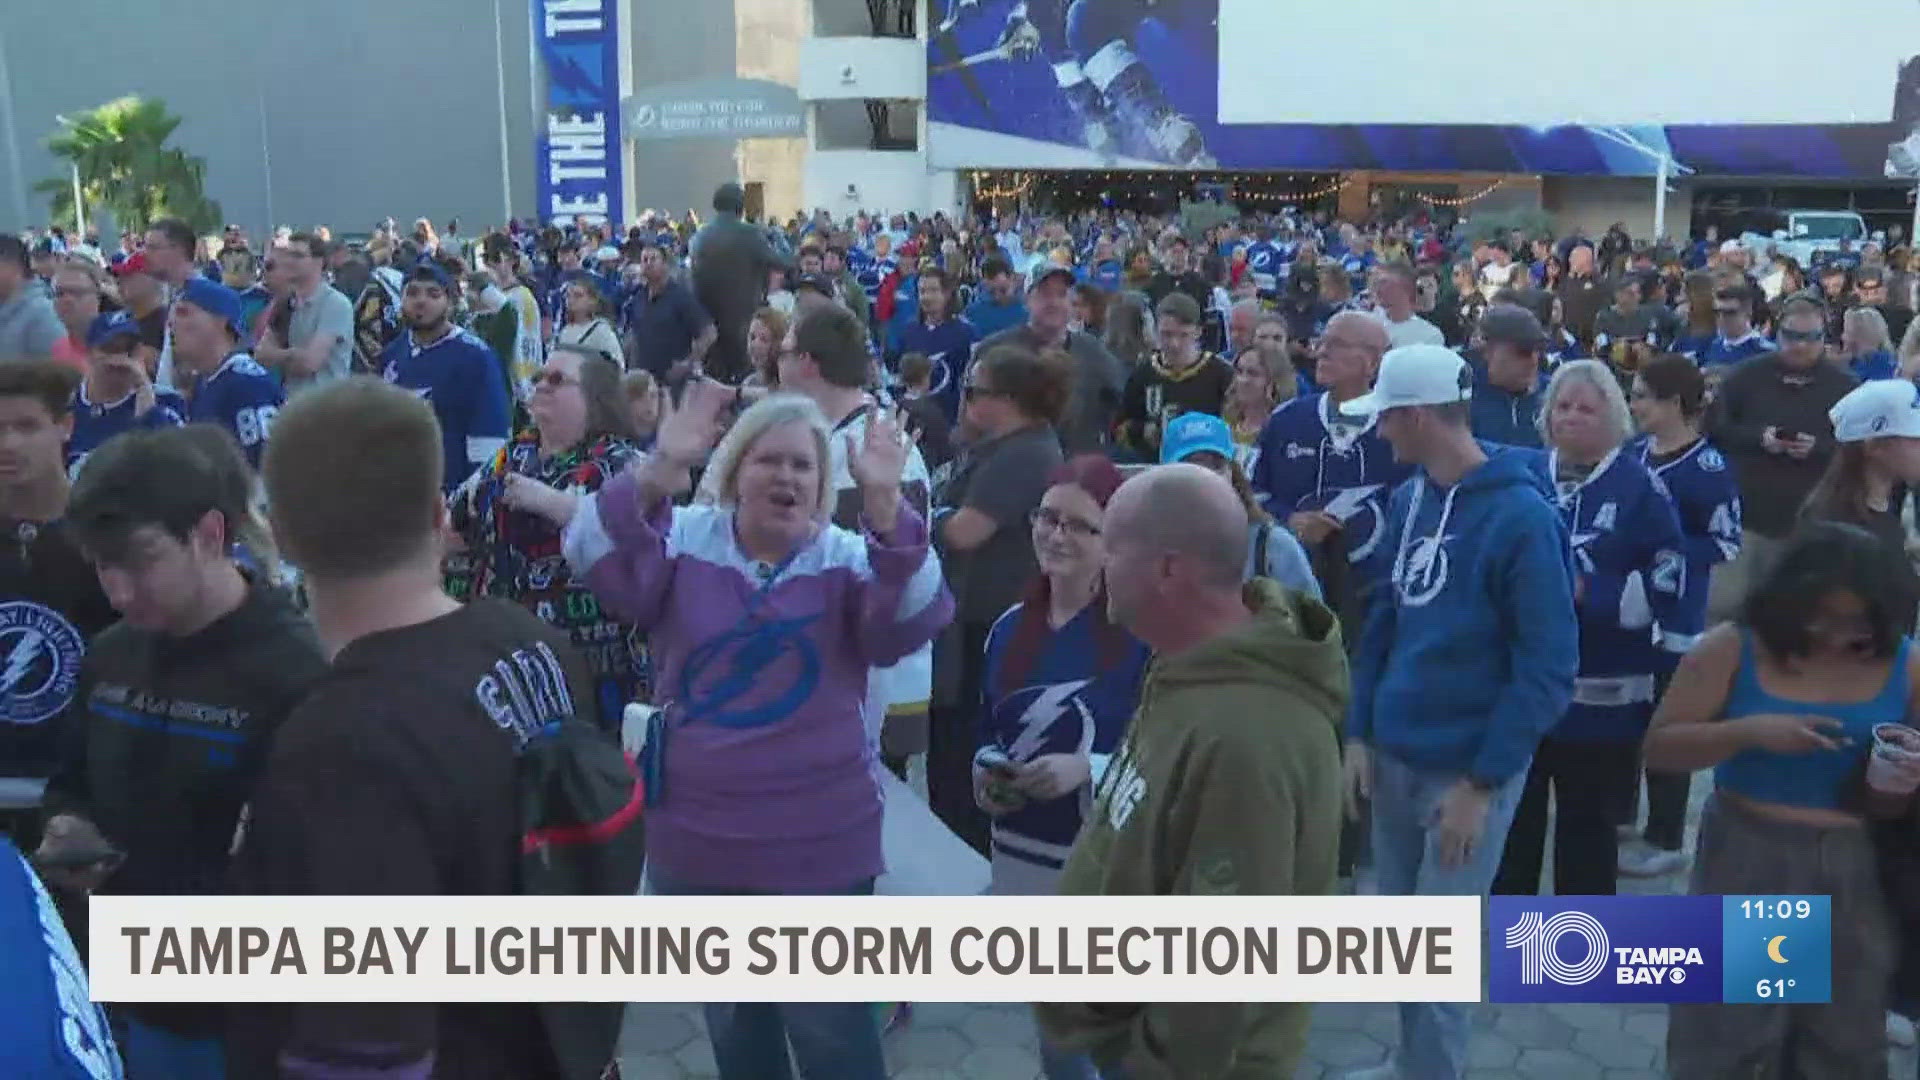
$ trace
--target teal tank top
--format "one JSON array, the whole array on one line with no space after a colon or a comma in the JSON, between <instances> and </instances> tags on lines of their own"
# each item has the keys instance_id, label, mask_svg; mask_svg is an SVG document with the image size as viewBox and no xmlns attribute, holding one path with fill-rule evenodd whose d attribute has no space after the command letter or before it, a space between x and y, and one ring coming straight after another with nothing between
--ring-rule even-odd
<instances>
[{"instance_id":1,"label":"teal tank top","mask_svg":"<svg viewBox=\"0 0 1920 1080\"><path fill-rule=\"evenodd\" d=\"M1793 701L1767 693L1759 684L1754 638L1750 631L1741 629L1742 657L1723 713L1726 720L1761 714L1815 715L1831 717L1843 723L1846 744L1837 750L1821 750L1799 755L1783 755L1756 748L1746 749L1722 762L1714 769L1716 787L1754 800L1814 809L1840 809L1846 788L1873 744L1873 727L1883 723L1904 723L1909 698L1908 657L1911 639L1901 638L1887 682L1878 694L1868 701L1841 705Z\"/></svg>"}]
</instances>

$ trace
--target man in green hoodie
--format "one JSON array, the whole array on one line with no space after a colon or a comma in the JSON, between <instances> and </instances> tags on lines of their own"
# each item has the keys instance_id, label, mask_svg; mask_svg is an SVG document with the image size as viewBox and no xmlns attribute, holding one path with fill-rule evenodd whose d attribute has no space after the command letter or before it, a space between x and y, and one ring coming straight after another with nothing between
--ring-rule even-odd
<instances>
[{"instance_id":1,"label":"man in green hoodie","mask_svg":"<svg viewBox=\"0 0 1920 1080\"><path fill-rule=\"evenodd\" d=\"M1350 695L1347 666L1335 615L1317 601L1261 578L1241 586L1248 545L1244 506L1226 481L1197 465L1175 464L1153 468L1123 484L1106 509L1109 614L1155 651L1127 739L1098 784L1095 804L1067 862L1059 888L1061 895L1325 895L1334 891L1340 826L1339 727ZM1292 1077L1306 1045L1310 1006L1294 1003L1053 1004L1036 1005L1042 1027L1061 1047L1088 1051L1105 1076L1127 1080L1262 1080Z\"/></svg>"}]
</instances>

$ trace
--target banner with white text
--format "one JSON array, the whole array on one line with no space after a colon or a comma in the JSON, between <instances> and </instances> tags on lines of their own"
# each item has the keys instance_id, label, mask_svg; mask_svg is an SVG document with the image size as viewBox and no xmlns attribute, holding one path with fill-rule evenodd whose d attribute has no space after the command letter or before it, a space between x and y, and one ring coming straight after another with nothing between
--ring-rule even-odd
<instances>
[{"instance_id":1,"label":"banner with white text","mask_svg":"<svg viewBox=\"0 0 1920 1080\"><path fill-rule=\"evenodd\" d=\"M531 0L532 31L540 66L535 92L542 109L535 119L535 171L541 222L562 226L583 215L591 224L609 221L617 215L622 191L618 0Z\"/></svg>"}]
</instances>

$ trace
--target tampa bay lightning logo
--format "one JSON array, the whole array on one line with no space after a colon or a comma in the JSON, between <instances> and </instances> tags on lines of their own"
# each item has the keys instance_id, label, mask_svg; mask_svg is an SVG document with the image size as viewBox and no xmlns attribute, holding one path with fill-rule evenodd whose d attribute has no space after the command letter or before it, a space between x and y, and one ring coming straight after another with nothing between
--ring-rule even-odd
<instances>
[{"instance_id":1,"label":"tampa bay lightning logo","mask_svg":"<svg viewBox=\"0 0 1920 1080\"><path fill-rule=\"evenodd\" d=\"M793 618L768 618L748 621L701 644L691 652L681 670L675 700L684 711L685 723L701 722L734 729L761 728L791 717L813 694L819 685L823 665L816 645L806 637L806 629L821 616L817 613Z\"/></svg>"},{"instance_id":2,"label":"tampa bay lightning logo","mask_svg":"<svg viewBox=\"0 0 1920 1080\"><path fill-rule=\"evenodd\" d=\"M998 710L1001 714L1018 716L1018 731L1006 753L1015 762L1025 762L1047 753L1069 752L1084 753L1091 745L1095 729L1094 717L1084 698L1083 691L1093 680L1083 680L1026 688L1009 695Z\"/></svg>"},{"instance_id":3,"label":"tampa bay lightning logo","mask_svg":"<svg viewBox=\"0 0 1920 1080\"><path fill-rule=\"evenodd\" d=\"M0 721L20 725L36 725L60 713L73 698L86 644L78 630L60 613L41 605L24 601L0 602Z\"/></svg>"},{"instance_id":4,"label":"tampa bay lightning logo","mask_svg":"<svg viewBox=\"0 0 1920 1080\"><path fill-rule=\"evenodd\" d=\"M1726 468L1726 463L1724 457L1718 450L1711 447L1702 448L1697 460L1700 468L1706 472L1723 472Z\"/></svg>"},{"instance_id":5,"label":"tampa bay lightning logo","mask_svg":"<svg viewBox=\"0 0 1920 1080\"><path fill-rule=\"evenodd\" d=\"M1424 536L1412 542L1404 552L1396 571L1394 583L1401 605L1411 607L1425 606L1437 597L1447 584L1450 567L1450 557L1445 545L1453 536Z\"/></svg>"},{"instance_id":6,"label":"tampa bay lightning logo","mask_svg":"<svg viewBox=\"0 0 1920 1080\"><path fill-rule=\"evenodd\" d=\"M947 360L948 352L930 355L929 395L939 395L945 392L952 379L951 367Z\"/></svg>"},{"instance_id":7,"label":"tampa bay lightning logo","mask_svg":"<svg viewBox=\"0 0 1920 1080\"><path fill-rule=\"evenodd\" d=\"M1322 511L1341 521L1348 560L1356 565L1374 556L1385 536L1385 531L1381 526L1386 517L1380 499L1387 489L1385 484L1365 484L1321 493L1310 492L1301 498L1297 506L1299 510Z\"/></svg>"}]
</instances>

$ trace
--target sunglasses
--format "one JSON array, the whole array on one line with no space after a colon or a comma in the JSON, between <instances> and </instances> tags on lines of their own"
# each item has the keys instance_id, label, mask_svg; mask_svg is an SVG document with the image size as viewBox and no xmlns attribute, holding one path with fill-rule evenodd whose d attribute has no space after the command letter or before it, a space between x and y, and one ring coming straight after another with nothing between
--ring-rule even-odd
<instances>
[{"instance_id":1,"label":"sunglasses","mask_svg":"<svg viewBox=\"0 0 1920 1080\"><path fill-rule=\"evenodd\" d=\"M535 376L534 383L538 386L544 386L549 389L557 390L569 385L578 385L579 380L569 376L563 371L557 370L544 370Z\"/></svg>"},{"instance_id":2,"label":"sunglasses","mask_svg":"<svg viewBox=\"0 0 1920 1080\"><path fill-rule=\"evenodd\" d=\"M1825 335L1823 330L1794 330L1782 327L1779 331L1779 337L1783 342L1816 343L1824 340Z\"/></svg>"},{"instance_id":3,"label":"sunglasses","mask_svg":"<svg viewBox=\"0 0 1920 1080\"><path fill-rule=\"evenodd\" d=\"M1048 507L1038 507L1029 514L1030 523L1036 528L1044 527L1048 529L1058 530L1072 536L1087 539L1100 536L1103 531L1100 527L1082 519L1060 513Z\"/></svg>"}]
</instances>

